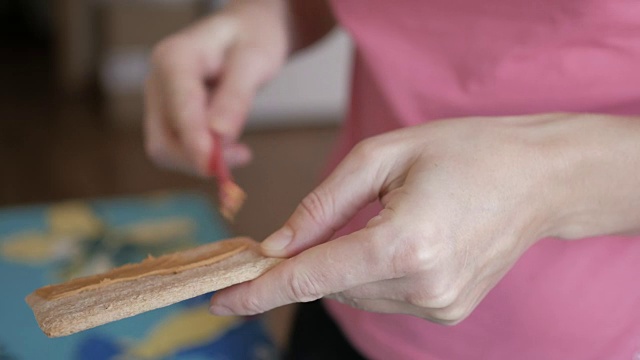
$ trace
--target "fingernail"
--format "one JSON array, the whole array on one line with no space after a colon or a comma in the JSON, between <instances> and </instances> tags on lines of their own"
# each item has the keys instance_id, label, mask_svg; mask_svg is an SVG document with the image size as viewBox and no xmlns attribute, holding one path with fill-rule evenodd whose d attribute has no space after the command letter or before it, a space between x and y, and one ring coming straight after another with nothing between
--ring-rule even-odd
<instances>
[{"instance_id":1,"label":"fingernail","mask_svg":"<svg viewBox=\"0 0 640 360\"><path fill-rule=\"evenodd\" d=\"M225 306L217 304L210 306L209 311L211 314L219 316L227 316L234 315L233 311L229 308Z\"/></svg>"},{"instance_id":2,"label":"fingernail","mask_svg":"<svg viewBox=\"0 0 640 360\"><path fill-rule=\"evenodd\" d=\"M267 251L278 251L282 250L290 244L292 240L293 236L293 232L288 228L282 228L277 231L265 239L261 244L262 248Z\"/></svg>"}]
</instances>

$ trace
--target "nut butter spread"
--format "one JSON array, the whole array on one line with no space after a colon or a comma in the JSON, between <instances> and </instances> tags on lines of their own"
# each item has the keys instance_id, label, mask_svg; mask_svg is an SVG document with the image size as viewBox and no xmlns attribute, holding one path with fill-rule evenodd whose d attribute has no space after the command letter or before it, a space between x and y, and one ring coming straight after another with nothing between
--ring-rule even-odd
<instances>
[{"instance_id":1,"label":"nut butter spread","mask_svg":"<svg viewBox=\"0 0 640 360\"><path fill-rule=\"evenodd\" d=\"M190 269L208 265L222 260L241 252L250 246L246 244L223 243L214 250L202 253L193 252L193 253L186 252L170 254L156 258L151 256L139 263L126 265L116 268L104 273L75 279L61 284L45 286L35 291L37 295L46 300L50 300L73 295L77 293L98 288L107 285L120 282L133 280L154 275L163 275L176 274Z\"/></svg>"}]
</instances>

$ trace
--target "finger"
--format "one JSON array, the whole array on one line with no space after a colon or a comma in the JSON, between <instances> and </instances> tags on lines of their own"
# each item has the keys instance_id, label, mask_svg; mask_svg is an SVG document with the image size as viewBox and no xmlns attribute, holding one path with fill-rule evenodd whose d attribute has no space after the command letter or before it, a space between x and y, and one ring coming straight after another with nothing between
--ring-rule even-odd
<instances>
[{"instance_id":1,"label":"finger","mask_svg":"<svg viewBox=\"0 0 640 360\"><path fill-rule=\"evenodd\" d=\"M492 287L486 280L468 284L459 296L446 302L432 299L424 295L415 295L420 294L410 282L408 278L385 280L369 284L365 284L338 294L332 294L331 298L351 306L368 311L387 313L407 314L424 318L437 323L451 325L458 323L467 317L486 295Z\"/></svg>"},{"instance_id":2,"label":"finger","mask_svg":"<svg viewBox=\"0 0 640 360\"><path fill-rule=\"evenodd\" d=\"M394 275L394 270L386 259L389 253L370 229L364 229L350 235L313 247L293 258L286 260L257 279L218 292L212 299L212 312L220 315L227 314L249 315L263 312L289 303L313 301L326 295L343 291L362 284L380 280Z\"/></svg>"},{"instance_id":3,"label":"finger","mask_svg":"<svg viewBox=\"0 0 640 360\"><path fill-rule=\"evenodd\" d=\"M386 314L398 314L409 315L419 317L435 323L447 324L447 322L431 316L429 310L411 305L404 302L384 299L356 299L344 297L339 295L337 296L332 296L330 299L338 301L344 304L364 311Z\"/></svg>"},{"instance_id":4,"label":"finger","mask_svg":"<svg viewBox=\"0 0 640 360\"><path fill-rule=\"evenodd\" d=\"M228 138L233 140L238 138L243 129L255 95L260 85L266 81L264 71L263 60L245 48L239 47L229 51L226 55L225 64L218 79L208 106L207 121L210 128Z\"/></svg>"},{"instance_id":5,"label":"finger","mask_svg":"<svg viewBox=\"0 0 640 360\"><path fill-rule=\"evenodd\" d=\"M407 302L412 299L406 293L415 289L415 284L405 278L400 278L396 279L387 279L365 284L343 291L342 296L346 298L368 299L375 300L392 300L402 302Z\"/></svg>"},{"instance_id":6,"label":"finger","mask_svg":"<svg viewBox=\"0 0 640 360\"><path fill-rule=\"evenodd\" d=\"M286 257L298 253L312 246L323 242L327 240L362 208L376 199L385 180L384 174L388 173L382 162L369 155L363 150L355 150L350 153L327 178L324 182L304 198L282 228L278 230L262 242L262 250L267 256Z\"/></svg>"},{"instance_id":7,"label":"finger","mask_svg":"<svg viewBox=\"0 0 640 360\"><path fill-rule=\"evenodd\" d=\"M232 143L224 146L223 150L224 154L224 159L226 163L229 167L240 167L246 165L251 161L253 156L250 148L246 144L240 143Z\"/></svg>"},{"instance_id":8,"label":"finger","mask_svg":"<svg viewBox=\"0 0 640 360\"><path fill-rule=\"evenodd\" d=\"M463 303L475 289L471 287L466 288L461 295L452 298L446 297L440 297L431 293L425 288L418 288L420 283L408 277L383 280L358 286L344 291L336 298L341 299L374 300L387 300L405 304L412 308L411 312L416 313L416 309L423 309L423 312L429 313L435 319L439 313L445 313L454 307Z\"/></svg>"},{"instance_id":9,"label":"finger","mask_svg":"<svg viewBox=\"0 0 640 360\"><path fill-rule=\"evenodd\" d=\"M431 266L428 271L422 271L413 273L409 275L365 284L344 291L344 295L352 298L371 299L385 299L406 302L418 306L428 308L443 308L448 306L459 298L466 296L467 292L473 290L473 284L467 277L455 276L453 281L442 281L443 278L449 278L443 272L434 271L435 267Z\"/></svg>"},{"instance_id":10,"label":"finger","mask_svg":"<svg viewBox=\"0 0 640 360\"><path fill-rule=\"evenodd\" d=\"M219 19L215 21L203 21L160 43L154 50L152 61L158 87L160 91L158 95L162 103L166 122L179 137L180 145L193 167L197 169L200 174L206 175L208 160L212 146L212 141L205 116L209 90L206 84L206 80L219 74L222 66L224 55L234 36L235 28L231 23Z\"/></svg>"},{"instance_id":11,"label":"finger","mask_svg":"<svg viewBox=\"0 0 640 360\"><path fill-rule=\"evenodd\" d=\"M180 147L175 137L167 126L162 115L162 106L158 94L157 83L152 75L147 81L145 85L145 112L144 123L145 149L147 153L156 164L168 169L181 171L190 173L194 173L194 169L190 166L187 158Z\"/></svg>"},{"instance_id":12,"label":"finger","mask_svg":"<svg viewBox=\"0 0 640 360\"><path fill-rule=\"evenodd\" d=\"M187 57L177 59L163 69L160 77L162 91L161 95L165 105L165 113L169 123L177 134L181 145L193 166L202 173L205 173L208 158L212 144L212 140L208 131L204 117L206 105L206 98L207 90L204 83L205 70L193 63L191 58Z\"/></svg>"},{"instance_id":13,"label":"finger","mask_svg":"<svg viewBox=\"0 0 640 360\"><path fill-rule=\"evenodd\" d=\"M443 325L454 325L459 322L459 320L455 321L446 320L435 315L433 309L423 308L411 305L404 302L384 299L364 299L350 298L340 294L333 294L327 297L327 298L364 311L384 314L407 315L418 317L429 321L435 323Z\"/></svg>"},{"instance_id":14,"label":"finger","mask_svg":"<svg viewBox=\"0 0 640 360\"><path fill-rule=\"evenodd\" d=\"M481 302L492 288L496 285L496 280L491 277L480 279L476 279L475 281L468 283L463 292L452 303L445 307L437 309L431 309L429 312L429 316L438 320L439 323L450 325L455 325L467 318Z\"/></svg>"}]
</instances>

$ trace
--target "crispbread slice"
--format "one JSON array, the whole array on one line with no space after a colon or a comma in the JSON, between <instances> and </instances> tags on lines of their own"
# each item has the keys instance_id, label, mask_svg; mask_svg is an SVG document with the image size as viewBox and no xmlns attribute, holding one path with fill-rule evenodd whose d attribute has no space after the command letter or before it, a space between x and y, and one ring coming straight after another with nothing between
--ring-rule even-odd
<instances>
[{"instance_id":1,"label":"crispbread slice","mask_svg":"<svg viewBox=\"0 0 640 360\"><path fill-rule=\"evenodd\" d=\"M48 337L60 337L169 305L213 291L256 278L278 263L282 259L264 257L260 254L255 241L244 237L240 237L212 243L156 258L149 257L141 263L125 265L102 274L71 280L62 284L46 286L35 291L26 297L26 301L32 309L40 328Z\"/></svg>"}]
</instances>

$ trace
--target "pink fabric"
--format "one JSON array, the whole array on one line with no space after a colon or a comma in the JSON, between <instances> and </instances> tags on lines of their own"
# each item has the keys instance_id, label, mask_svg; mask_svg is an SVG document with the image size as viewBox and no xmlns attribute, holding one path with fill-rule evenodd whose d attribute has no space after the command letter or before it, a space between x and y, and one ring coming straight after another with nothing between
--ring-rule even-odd
<instances>
[{"instance_id":1,"label":"pink fabric","mask_svg":"<svg viewBox=\"0 0 640 360\"><path fill-rule=\"evenodd\" d=\"M352 35L357 45L354 70L351 108L333 165L359 140L379 133L436 119L476 115L502 115L566 111L640 115L640 0L335 0L333 5L339 19ZM569 242L550 239L541 241L529 250L499 284L493 289L470 317L457 326L445 327L412 317L366 313L329 301L327 306L354 344L368 357L377 359L640 359L640 238L605 237ZM362 227L378 209L372 205L340 232L347 233Z\"/></svg>"}]
</instances>

